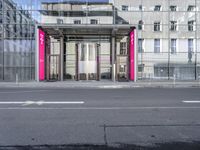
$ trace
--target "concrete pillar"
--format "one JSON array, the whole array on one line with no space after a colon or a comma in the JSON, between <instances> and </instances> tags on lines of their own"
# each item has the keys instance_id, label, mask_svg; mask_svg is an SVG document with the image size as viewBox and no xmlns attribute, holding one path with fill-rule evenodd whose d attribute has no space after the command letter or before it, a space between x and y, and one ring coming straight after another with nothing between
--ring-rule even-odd
<instances>
[{"instance_id":1,"label":"concrete pillar","mask_svg":"<svg viewBox=\"0 0 200 150\"><path fill-rule=\"evenodd\" d=\"M61 36L60 39L60 80L63 81L63 77L64 71L63 73L64 69L64 37Z\"/></svg>"},{"instance_id":2,"label":"concrete pillar","mask_svg":"<svg viewBox=\"0 0 200 150\"><path fill-rule=\"evenodd\" d=\"M112 53L112 81L115 82L116 80L115 76L116 76L115 66L116 66L115 62L116 62L115 58L115 54L116 44L115 46L116 42L115 44L116 39L114 35L111 39L111 43Z\"/></svg>"}]
</instances>

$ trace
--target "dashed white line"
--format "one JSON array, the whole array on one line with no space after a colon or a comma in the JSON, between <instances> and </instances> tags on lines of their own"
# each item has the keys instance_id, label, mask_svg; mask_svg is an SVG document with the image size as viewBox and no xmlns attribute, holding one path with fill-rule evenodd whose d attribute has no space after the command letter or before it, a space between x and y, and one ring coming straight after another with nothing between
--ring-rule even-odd
<instances>
[{"instance_id":1,"label":"dashed white line","mask_svg":"<svg viewBox=\"0 0 200 150\"><path fill-rule=\"evenodd\" d=\"M83 104L86 102L82 101L0 101L0 105L4 104L2 105L8 104L6 105L15 104L22 104L24 106L35 104L37 105L50 104Z\"/></svg>"},{"instance_id":2,"label":"dashed white line","mask_svg":"<svg viewBox=\"0 0 200 150\"><path fill-rule=\"evenodd\" d=\"M193 100L189 101L181 101L184 103L200 103L200 101L196 100Z\"/></svg>"},{"instance_id":3,"label":"dashed white line","mask_svg":"<svg viewBox=\"0 0 200 150\"><path fill-rule=\"evenodd\" d=\"M0 94L14 93L27 93L38 92L49 91L51 90L28 90L30 91L26 90L28 91L10 91L0 92Z\"/></svg>"}]
</instances>

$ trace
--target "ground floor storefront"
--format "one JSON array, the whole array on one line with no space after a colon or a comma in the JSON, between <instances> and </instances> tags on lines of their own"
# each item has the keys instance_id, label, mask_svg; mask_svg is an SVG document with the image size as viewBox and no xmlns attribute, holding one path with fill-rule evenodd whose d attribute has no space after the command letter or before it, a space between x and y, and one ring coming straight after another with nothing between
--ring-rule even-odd
<instances>
[{"instance_id":1,"label":"ground floor storefront","mask_svg":"<svg viewBox=\"0 0 200 150\"><path fill-rule=\"evenodd\" d=\"M159 53L155 51L157 47L155 43L156 39L142 39L141 32L134 28L134 25L124 25L86 24L36 24L30 34L28 29L27 33L20 37L7 37L7 35L0 39L0 81L19 82L32 81L36 81L40 82L45 81L124 81L161 81L165 80L194 81L200 80L200 55L198 45L194 44L197 48L189 48L176 53L171 54L170 39L161 39L162 45ZM179 43L180 42L187 47L187 40L179 38Z\"/></svg>"}]
</instances>

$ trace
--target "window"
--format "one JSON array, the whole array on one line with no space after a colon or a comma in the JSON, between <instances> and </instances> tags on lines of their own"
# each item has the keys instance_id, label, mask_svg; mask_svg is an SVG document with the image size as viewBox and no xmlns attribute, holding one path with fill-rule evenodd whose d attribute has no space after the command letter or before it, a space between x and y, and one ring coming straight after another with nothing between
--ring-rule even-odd
<instances>
[{"instance_id":1,"label":"window","mask_svg":"<svg viewBox=\"0 0 200 150\"><path fill-rule=\"evenodd\" d=\"M95 19L91 19L90 22L90 24L98 24L98 20Z\"/></svg>"},{"instance_id":2,"label":"window","mask_svg":"<svg viewBox=\"0 0 200 150\"><path fill-rule=\"evenodd\" d=\"M195 11L195 6L193 5L189 5L187 11Z\"/></svg>"},{"instance_id":3,"label":"window","mask_svg":"<svg viewBox=\"0 0 200 150\"><path fill-rule=\"evenodd\" d=\"M122 11L128 11L128 6L126 5L122 5Z\"/></svg>"},{"instance_id":4,"label":"window","mask_svg":"<svg viewBox=\"0 0 200 150\"><path fill-rule=\"evenodd\" d=\"M193 39L188 39L188 62L192 62L192 55L194 50L193 49L193 44L194 46Z\"/></svg>"},{"instance_id":5,"label":"window","mask_svg":"<svg viewBox=\"0 0 200 150\"><path fill-rule=\"evenodd\" d=\"M177 6L170 6L170 11L177 11Z\"/></svg>"},{"instance_id":6,"label":"window","mask_svg":"<svg viewBox=\"0 0 200 150\"><path fill-rule=\"evenodd\" d=\"M81 20L74 20L74 24L81 24Z\"/></svg>"},{"instance_id":7,"label":"window","mask_svg":"<svg viewBox=\"0 0 200 150\"><path fill-rule=\"evenodd\" d=\"M2 1L0 1L0 9L2 9Z\"/></svg>"},{"instance_id":8,"label":"window","mask_svg":"<svg viewBox=\"0 0 200 150\"><path fill-rule=\"evenodd\" d=\"M177 31L177 21L170 21L170 30L173 31Z\"/></svg>"},{"instance_id":9,"label":"window","mask_svg":"<svg viewBox=\"0 0 200 150\"><path fill-rule=\"evenodd\" d=\"M89 44L89 61L95 61L96 59L96 54L95 45L93 44Z\"/></svg>"},{"instance_id":10,"label":"window","mask_svg":"<svg viewBox=\"0 0 200 150\"><path fill-rule=\"evenodd\" d=\"M192 51L193 53L193 39L188 39L188 51Z\"/></svg>"},{"instance_id":11,"label":"window","mask_svg":"<svg viewBox=\"0 0 200 150\"><path fill-rule=\"evenodd\" d=\"M195 21L193 19L192 21L188 21L188 31L194 31L195 29Z\"/></svg>"},{"instance_id":12,"label":"window","mask_svg":"<svg viewBox=\"0 0 200 150\"><path fill-rule=\"evenodd\" d=\"M3 30L2 25L0 25L0 40L3 36L2 32ZM1 39L0 41L0 48L1 46ZM0 50L1 52L1 47Z\"/></svg>"},{"instance_id":13,"label":"window","mask_svg":"<svg viewBox=\"0 0 200 150\"><path fill-rule=\"evenodd\" d=\"M143 10L143 6L141 5L139 5L139 10L142 11Z\"/></svg>"},{"instance_id":14,"label":"window","mask_svg":"<svg viewBox=\"0 0 200 150\"><path fill-rule=\"evenodd\" d=\"M154 7L154 11L161 11L161 5L157 5Z\"/></svg>"},{"instance_id":15,"label":"window","mask_svg":"<svg viewBox=\"0 0 200 150\"><path fill-rule=\"evenodd\" d=\"M154 31L161 31L160 24L160 22L154 22Z\"/></svg>"},{"instance_id":16,"label":"window","mask_svg":"<svg viewBox=\"0 0 200 150\"><path fill-rule=\"evenodd\" d=\"M144 39L138 39L138 52L140 53L144 52L143 43L144 43Z\"/></svg>"},{"instance_id":17,"label":"window","mask_svg":"<svg viewBox=\"0 0 200 150\"><path fill-rule=\"evenodd\" d=\"M119 72L122 73L126 72L126 65L119 65Z\"/></svg>"},{"instance_id":18,"label":"window","mask_svg":"<svg viewBox=\"0 0 200 150\"><path fill-rule=\"evenodd\" d=\"M57 19L57 23L59 24L63 24L63 19Z\"/></svg>"},{"instance_id":19,"label":"window","mask_svg":"<svg viewBox=\"0 0 200 150\"><path fill-rule=\"evenodd\" d=\"M138 30L143 30L143 21L141 19L138 24Z\"/></svg>"},{"instance_id":20,"label":"window","mask_svg":"<svg viewBox=\"0 0 200 150\"><path fill-rule=\"evenodd\" d=\"M160 39L154 39L154 53L160 53Z\"/></svg>"},{"instance_id":21,"label":"window","mask_svg":"<svg viewBox=\"0 0 200 150\"><path fill-rule=\"evenodd\" d=\"M176 44L177 46L176 41L178 40L174 39L171 39L171 54L176 54Z\"/></svg>"},{"instance_id":22,"label":"window","mask_svg":"<svg viewBox=\"0 0 200 150\"><path fill-rule=\"evenodd\" d=\"M3 23L3 19L1 14L0 17L0 23Z\"/></svg>"},{"instance_id":23,"label":"window","mask_svg":"<svg viewBox=\"0 0 200 150\"><path fill-rule=\"evenodd\" d=\"M127 43L125 42L121 42L120 45L120 55L126 55L127 53Z\"/></svg>"},{"instance_id":24,"label":"window","mask_svg":"<svg viewBox=\"0 0 200 150\"><path fill-rule=\"evenodd\" d=\"M81 61L86 61L87 59L87 45L86 44L83 44L81 45L80 58Z\"/></svg>"},{"instance_id":25,"label":"window","mask_svg":"<svg viewBox=\"0 0 200 150\"><path fill-rule=\"evenodd\" d=\"M145 64L138 64L138 72L143 72L144 70L144 68Z\"/></svg>"}]
</instances>

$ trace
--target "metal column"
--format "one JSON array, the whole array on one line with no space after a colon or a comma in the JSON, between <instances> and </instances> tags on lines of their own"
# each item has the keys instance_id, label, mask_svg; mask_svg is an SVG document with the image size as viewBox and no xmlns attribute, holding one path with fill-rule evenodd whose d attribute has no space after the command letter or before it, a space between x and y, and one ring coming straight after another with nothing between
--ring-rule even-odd
<instances>
[{"instance_id":1,"label":"metal column","mask_svg":"<svg viewBox=\"0 0 200 150\"><path fill-rule=\"evenodd\" d=\"M39 37L38 30L38 26L36 23L35 28L35 41L36 45L35 58L35 79L38 83L39 81Z\"/></svg>"},{"instance_id":2,"label":"metal column","mask_svg":"<svg viewBox=\"0 0 200 150\"><path fill-rule=\"evenodd\" d=\"M64 71L63 73L64 67L64 37L60 37L60 80L63 81L63 77Z\"/></svg>"},{"instance_id":3,"label":"metal column","mask_svg":"<svg viewBox=\"0 0 200 150\"><path fill-rule=\"evenodd\" d=\"M135 48L134 54L135 52L134 57L134 82L137 82L138 76L138 47L137 43L138 39L138 33L135 28L134 32L135 36L134 37L134 50Z\"/></svg>"},{"instance_id":4,"label":"metal column","mask_svg":"<svg viewBox=\"0 0 200 150\"><path fill-rule=\"evenodd\" d=\"M100 81L101 78L100 73L101 75L100 70L100 58L99 60L100 54L100 44L98 43L96 43L97 53L96 51L97 55L97 79L95 80Z\"/></svg>"},{"instance_id":5,"label":"metal column","mask_svg":"<svg viewBox=\"0 0 200 150\"><path fill-rule=\"evenodd\" d=\"M111 40L112 54L112 80L114 83L116 79L116 75L115 66L116 66L115 63L115 52L116 44L115 46L116 37L114 36L112 36Z\"/></svg>"}]
</instances>

